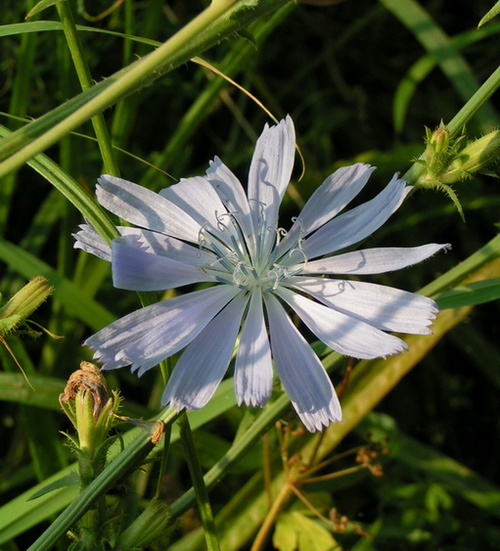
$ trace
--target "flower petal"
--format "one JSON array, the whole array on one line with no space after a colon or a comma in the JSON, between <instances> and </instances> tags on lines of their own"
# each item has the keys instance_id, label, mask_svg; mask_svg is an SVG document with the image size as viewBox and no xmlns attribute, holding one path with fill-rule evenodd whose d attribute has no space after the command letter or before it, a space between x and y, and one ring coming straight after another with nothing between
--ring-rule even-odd
<instances>
[{"instance_id":1,"label":"flower petal","mask_svg":"<svg viewBox=\"0 0 500 551\"><path fill-rule=\"evenodd\" d=\"M290 270L300 270L301 274L353 274L358 275L379 274L398 270L418 263L432 256L441 250L450 248L450 244L429 244L412 248L376 248L354 251L293 266Z\"/></svg>"},{"instance_id":2,"label":"flower petal","mask_svg":"<svg viewBox=\"0 0 500 551\"><path fill-rule=\"evenodd\" d=\"M428 327L435 318L438 310L434 301L424 296L393 288L366 282L327 279L323 278L308 278L297 276L286 282L297 289L310 295L335 310L368 323L380 330L414 334L430 334Z\"/></svg>"},{"instance_id":3,"label":"flower petal","mask_svg":"<svg viewBox=\"0 0 500 551\"><path fill-rule=\"evenodd\" d=\"M127 221L135 225L185 240L197 243L200 229L200 225L181 209L160 195L143 187L123 179L103 174L99 179L99 184L96 188L96 194L100 204L110 211Z\"/></svg>"},{"instance_id":4,"label":"flower petal","mask_svg":"<svg viewBox=\"0 0 500 551\"><path fill-rule=\"evenodd\" d=\"M361 359L371 359L379 357L384 357L406 350L406 344L400 339L392 335L387 334L380 330L352 316L325 306L287 289L280 287L274 292L292 307L301 319L316 336L329 347L344 355L350 356Z\"/></svg>"},{"instance_id":5,"label":"flower petal","mask_svg":"<svg viewBox=\"0 0 500 551\"><path fill-rule=\"evenodd\" d=\"M271 294L266 294L264 299L269 322L272 352L278 374L284 388L301 420L310 432L321 430L332 422L343 420L340 404L333 386L326 372L318 358L304 338L293 324L281 305Z\"/></svg>"},{"instance_id":6,"label":"flower petal","mask_svg":"<svg viewBox=\"0 0 500 551\"><path fill-rule=\"evenodd\" d=\"M75 238L74 249L81 249L105 261L111 262L111 248L91 225L87 224L83 224L79 226L80 230L72 236Z\"/></svg>"},{"instance_id":7,"label":"flower petal","mask_svg":"<svg viewBox=\"0 0 500 551\"><path fill-rule=\"evenodd\" d=\"M272 392L273 374L270 345L264 318L261 289L257 288L251 295L250 303L241 334L235 366L234 377L234 387L238 405L243 403L253 406L264 406L268 401Z\"/></svg>"},{"instance_id":8,"label":"flower petal","mask_svg":"<svg viewBox=\"0 0 500 551\"><path fill-rule=\"evenodd\" d=\"M251 254L255 254L255 233L249 203L244 189L239 180L234 175L222 162L218 157L215 157L206 172L206 176L224 204L228 212L232 214L241 228Z\"/></svg>"},{"instance_id":9,"label":"flower petal","mask_svg":"<svg viewBox=\"0 0 500 551\"><path fill-rule=\"evenodd\" d=\"M205 281L215 281L213 277L208 275L197 266L171 258L167 255L161 255L146 251L140 236L136 235L113 239L112 244L112 266L113 284L116 288L137 291L152 291L168 289ZM186 249L189 245L183 244Z\"/></svg>"},{"instance_id":10,"label":"flower petal","mask_svg":"<svg viewBox=\"0 0 500 551\"><path fill-rule=\"evenodd\" d=\"M81 230L72 236L75 238L74 248L81 249L106 261L111 262L112 258L111 248L90 224L83 224L79 226ZM122 236L137 235L142 235L144 231L139 228L137 228L126 226L118 226L117 229ZM158 236L162 234L155 234Z\"/></svg>"},{"instance_id":11,"label":"flower petal","mask_svg":"<svg viewBox=\"0 0 500 551\"><path fill-rule=\"evenodd\" d=\"M213 318L199 335L194 339L181 356L174 369L162 397L162 406L170 402L171 407L180 410L184 408L191 409L198 409L204 406L214 394L227 369L232 356L243 313L248 300L247 296L239 294Z\"/></svg>"},{"instance_id":12,"label":"flower petal","mask_svg":"<svg viewBox=\"0 0 500 551\"><path fill-rule=\"evenodd\" d=\"M297 218L290 230L281 242L278 249L278 257L282 256L285 252L295 245L298 240L302 239L332 219L347 206L354 197L363 189L375 167L361 163L357 163L351 166L342 167L329 176L311 196Z\"/></svg>"},{"instance_id":13,"label":"flower petal","mask_svg":"<svg viewBox=\"0 0 500 551\"><path fill-rule=\"evenodd\" d=\"M141 247L145 252L162 256L197 267L212 264L217 258L214 254L201 249L198 245L194 246L178 239L170 237L160 233L136 228L130 228L126 227L122 233L122 228L119 229L123 236L133 236L137 245Z\"/></svg>"},{"instance_id":14,"label":"flower petal","mask_svg":"<svg viewBox=\"0 0 500 551\"><path fill-rule=\"evenodd\" d=\"M277 125L270 127L266 125L256 144L249 171L248 186L248 198L252 215L254 227L264 241L261 245L265 255L270 249L270 245L275 242L279 207L290 180L294 163L295 145L295 132L292 119L288 116Z\"/></svg>"},{"instance_id":15,"label":"flower petal","mask_svg":"<svg viewBox=\"0 0 500 551\"><path fill-rule=\"evenodd\" d=\"M159 194L167 199L189 215L194 220L199 224L200 228L208 230L211 234L215 236L229 247L231 247L231 235L234 234L232 219L227 216L227 210L214 189L205 177L193 177L191 178L181 179L179 183L161 190Z\"/></svg>"},{"instance_id":16,"label":"flower petal","mask_svg":"<svg viewBox=\"0 0 500 551\"><path fill-rule=\"evenodd\" d=\"M373 199L335 218L319 229L303 242L302 248L303 254L309 259L313 259L324 254L328 254L345 248L357 243L371 234L381 226L399 207L410 190L412 186L405 186L405 182L394 176L390 183Z\"/></svg>"},{"instance_id":17,"label":"flower petal","mask_svg":"<svg viewBox=\"0 0 500 551\"><path fill-rule=\"evenodd\" d=\"M84 344L95 350L94 358L104 363L103 369L114 369L131 364L132 371L139 370L139 375L186 346L198 335L212 318L233 298L240 292L238 288L226 285L219 285L214 287L191 293L153 304L131 313L104 328L86 340Z\"/></svg>"}]
</instances>

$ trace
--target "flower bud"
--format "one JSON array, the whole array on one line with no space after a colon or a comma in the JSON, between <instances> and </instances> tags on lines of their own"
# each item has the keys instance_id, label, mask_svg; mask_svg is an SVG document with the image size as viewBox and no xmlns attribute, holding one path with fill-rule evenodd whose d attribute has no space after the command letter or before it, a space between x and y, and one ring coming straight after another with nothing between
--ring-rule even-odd
<instances>
[{"instance_id":1,"label":"flower bud","mask_svg":"<svg viewBox=\"0 0 500 551\"><path fill-rule=\"evenodd\" d=\"M101 446L110 430L114 425L116 420L113 414L117 411L120 404L118 393L114 392L110 398L105 379L97 366L88 362L81 362L80 369L76 371L70 376L64 391L59 398L60 405L77 430L79 441L78 447L80 451L84 452L92 459L96 450Z\"/></svg>"},{"instance_id":2,"label":"flower bud","mask_svg":"<svg viewBox=\"0 0 500 551\"><path fill-rule=\"evenodd\" d=\"M484 169L496 161L499 155L500 141L500 130L495 130L480 138L467 144L451 162L446 172L441 179L442 183L449 184L469 177L473 174Z\"/></svg>"},{"instance_id":3,"label":"flower bud","mask_svg":"<svg viewBox=\"0 0 500 551\"><path fill-rule=\"evenodd\" d=\"M53 288L48 284L46 279L41 276L37 276L23 287L0 308L0 337L4 337L17 329L26 322L28 316L32 314L46 299L52 292Z\"/></svg>"},{"instance_id":4,"label":"flower bud","mask_svg":"<svg viewBox=\"0 0 500 551\"><path fill-rule=\"evenodd\" d=\"M448 129L441 120L440 126L433 131L426 127L426 148L424 155L426 170L425 179L430 180L438 178L446 169L450 161L450 135Z\"/></svg>"}]
</instances>

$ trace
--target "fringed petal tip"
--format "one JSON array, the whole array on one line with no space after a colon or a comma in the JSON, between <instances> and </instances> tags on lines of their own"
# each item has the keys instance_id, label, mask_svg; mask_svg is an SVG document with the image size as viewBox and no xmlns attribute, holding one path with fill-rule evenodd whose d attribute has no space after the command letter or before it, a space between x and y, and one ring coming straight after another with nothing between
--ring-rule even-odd
<instances>
[{"instance_id":1,"label":"fringed petal tip","mask_svg":"<svg viewBox=\"0 0 500 551\"><path fill-rule=\"evenodd\" d=\"M342 412L340 409L332 411L326 411L325 409L312 413L297 412L301 421L309 432L313 433L316 432L320 432L327 428L333 424L342 422Z\"/></svg>"},{"instance_id":2,"label":"fringed petal tip","mask_svg":"<svg viewBox=\"0 0 500 551\"><path fill-rule=\"evenodd\" d=\"M242 405L255 408L258 407L262 408L266 406L269 400L269 396L258 396L254 395L250 396L238 396L238 394L236 398L237 404L240 408Z\"/></svg>"}]
</instances>

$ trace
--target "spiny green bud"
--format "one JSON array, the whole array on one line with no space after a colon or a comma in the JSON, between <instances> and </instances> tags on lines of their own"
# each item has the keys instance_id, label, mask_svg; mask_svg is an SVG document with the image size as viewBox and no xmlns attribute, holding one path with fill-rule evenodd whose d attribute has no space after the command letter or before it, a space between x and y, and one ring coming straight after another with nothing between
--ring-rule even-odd
<instances>
[{"instance_id":1,"label":"spiny green bud","mask_svg":"<svg viewBox=\"0 0 500 551\"><path fill-rule=\"evenodd\" d=\"M497 160L500 152L500 130L495 130L480 138L467 144L458 154L450 164L448 169L441 179L443 183L448 184L471 177L473 174L482 170L489 166Z\"/></svg>"},{"instance_id":2,"label":"spiny green bud","mask_svg":"<svg viewBox=\"0 0 500 551\"><path fill-rule=\"evenodd\" d=\"M37 276L23 287L0 308L0 337L4 337L16 330L20 328L20 326L24 325L27 319L46 299L52 293L53 289L44 277Z\"/></svg>"},{"instance_id":3,"label":"spiny green bud","mask_svg":"<svg viewBox=\"0 0 500 551\"><path fill-rule=\"evenodd\" d=\"M426 127L426 148L424 156L427 172L426 177L432 179L438 177L447 167L450 160L450 155L449 151L450 145L450 137L448 129L441 120L440 126L433 131Z\"/></svg>"},{"instance_id":4,"label":"spiny green bud","mask_svg":"<svg viewBox=\"0 0 500 551\"><path fill-rule=\"evenodd\" d=\"M425 136L426 147L423 158L415 161L425 166L425 172L421 180L422 185L427 185L427 187L432 187L431 183L436 180L441 180L441 176L445 173L451 163L456 156L465 137L464 135L455 138L451 138L450 133L446 125L441 121L440 125L433 131L426 127L426 138Z\"/></svg>"},{"instance_id":5,"label":"spiny green bud","mask_svg":"<svg viewBox=\"0 0 500 551\"><path fill-rule=\"evenodd\" d=\"M433 149L435 153L442 153L447 152L450 144L450 134L445 124L441 121L440 125L434 132L430 132L430 129L426 128L427 139L427 143L428 147Z\"/></svg>"},{"instance_id":6,"label":"spiny green bud","mask_svg":"<svg viewBox=\"0 0 500 551\"><path fill-rule=\"evenodd\" d=\"M456 182L470 177L475 173L484 169L498 158L500 145L500 131L496 130L477 140L466 144L465 133L456 138L452 138L446 126L442 121L437 129L432 131L426 127L426 148L422 157L414 162L424 166L424 171L415 183L415 188L424 188L442 191L452 200L461 216L464 220L463 210L456 194L451 185Z\"/></svg>"},{"instance_id":7,"label":"spiny green bud","mask_svg":"<svg viewBox=\"0 0 500 551\"><path fill-rule=\"evenodd\" d=\"M76 371L70 376L64 391L59 397L59 402L63 410L73 424L77 431L79 440L78 448L92 459L96 451L101 446L110 430L116 423L115 415L120 405L120 398L115 391L110 398L105 379L97 366L88 362L81 362L80 369Z\"/></svg>"}]
</instances>

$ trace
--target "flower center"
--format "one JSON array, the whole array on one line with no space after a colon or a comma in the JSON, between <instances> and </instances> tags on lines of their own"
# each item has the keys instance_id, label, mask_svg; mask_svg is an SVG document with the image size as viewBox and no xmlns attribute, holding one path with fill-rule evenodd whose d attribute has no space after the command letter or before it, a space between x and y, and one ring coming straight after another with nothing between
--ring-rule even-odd
<instances>
[{"instance_id":1,"label":"flower center","mask_svg":"<svg viewBox=\"0 0 500 551\"><path fill-rule=\"evenodd\" d=\"M250 292L258 287L263 292L272 292L277 288L281 281L297 274L296 270L292 274L286 266L276 259L277 247L281 238L286 235L286 231L281 228L276 229L266 228L266 231L274 231L275 235L274 243L265 252L262 244L266 241L262 235L262 227L258 232L260 236L257 245L255 255L250 253L251 247L245 238L244 234L235 216L230 213L226 213L217 216L217 228L211 227L208 223L200 230L199 239L199 248L216 255L212 263L201 268L221 283L235 285L241 289ZM307 261L298 241L295 247L288 252L284 258L292 256L301 257L303 261Z\"/></svg>"}]
</instances>

